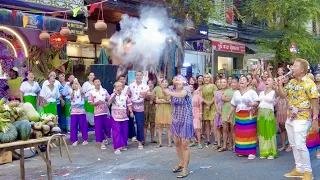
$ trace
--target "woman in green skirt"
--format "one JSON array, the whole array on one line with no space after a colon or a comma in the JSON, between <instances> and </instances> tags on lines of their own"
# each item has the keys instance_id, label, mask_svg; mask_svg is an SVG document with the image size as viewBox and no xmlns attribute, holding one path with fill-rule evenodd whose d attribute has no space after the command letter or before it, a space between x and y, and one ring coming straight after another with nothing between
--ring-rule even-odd
<instances>
[{"instance_id":1,"label":"woman in green skirt","mask_svg":"<svg viewBox=\"0 0 320 180\"><path fill-rule=\"evenodd\" d=\"M28 102L32 104L35 109L37 108L37 99L38 93L39 93L41 89L38 83L39 82L34 81L34 75L32 72L28 72L27 77L27 81L22 82L21 86L20 87L20 92L21 96L20 98L22 103Z\"/></svg>"},{"instance_id":2,"label":"woman in green skirt","mask_svg":"<svg viewBox=\"0 0 320 180\"><path fill-rule=\"evenodd\" d=\"M49 83L48 85L44 85L41 90L39 96L40 96L47 101L46 102L43 108L43 113L46 114L50 114L57 115L57 99L60 99L61 105L64 106L64 101L60 93L59 94L59 89L55 86L54 85L55 81L55 77L53 76L49 76L49 80L48 78Z\"/></svg>"},{"instance_id":3,"label":"woman in green skirt","mask_svg":"<svg viewBox=\"0 0 320 180\"><path fill-rule=\"evenodd\" d=\"M259 141L260 157L262 159L268 158L269 159L273 159L278 156L277 152L276 129L276 120L274 114L274 107L276 96L275 91L271 88L273 88L273 80L272 78L268 78L265 84L265 90L260 93L259 98L259 106L257 122L257 129Z\"/></svg>"},{"instance_id":4,"label":"woman in green skirt","mask_svg":"<svg viewBox=\"0 0 320 180\"><path fill-rule=\"evenodd\" d=\"M93 80L95 77L94 73L92 72L90 72L88 77L88 81L87 81L83 84L82 89L85 94L85 107L87 122L88 120L89 124L93 126L94 124L94 106L93 106L88 103L88 99L90 92L91 91L96 88L95 87L93 84Z\"/></svg>"}]
</instances>

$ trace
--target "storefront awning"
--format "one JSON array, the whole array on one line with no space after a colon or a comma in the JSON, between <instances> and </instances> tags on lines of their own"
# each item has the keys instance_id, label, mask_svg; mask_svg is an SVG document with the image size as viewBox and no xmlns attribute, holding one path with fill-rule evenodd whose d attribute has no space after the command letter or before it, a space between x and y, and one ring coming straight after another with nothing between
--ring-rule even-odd
<instances>
[{"instance_id":1,"label":"storefront awning","mask_svg":"<svg viewBox=\"0 0 320 180\"><path fill-rule=\"evenodd\" d=\"M47 31L52 32L59 32L61 29L62 25L66 26L67 24L72 34L77 35L83 35L84 26L85 24L81 22L73 20L65 20L63 19L46 16L45 15L44 19L42 14L36 14L17 12L16 16L14 17L11 10L5 9L0 8L0 24L25 28L42 30L43 28L43 22L45 22L45 26Z\"/></svg>"}]
</instances>

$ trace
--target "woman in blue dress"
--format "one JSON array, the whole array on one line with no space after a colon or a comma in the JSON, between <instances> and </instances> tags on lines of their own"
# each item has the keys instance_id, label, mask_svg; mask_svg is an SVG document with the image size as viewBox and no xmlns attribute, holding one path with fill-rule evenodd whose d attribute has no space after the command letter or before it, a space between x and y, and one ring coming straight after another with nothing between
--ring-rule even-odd
<instances>
[{"instance_id":1,"label":"woman in blue dress","mask_svg":"<svg viewBox=\"0 0 320 180\"><path fill-rule=\"evenodd\" d=\"M172 112L172 120L171 131L174 137L174 141L176 149L177 154L179 159L179 163L172 170L174 173L182 171L176 178L183 178L189 176L188 164L189 166L190 154L189 139L194 137L193 119L192 108L192 98L190 90L187 84L187 79L181 75L177 75L173 80L173 84L174 86L172 90L164 90L164 94L171 96Z\"/></svg>"}]
</instances>

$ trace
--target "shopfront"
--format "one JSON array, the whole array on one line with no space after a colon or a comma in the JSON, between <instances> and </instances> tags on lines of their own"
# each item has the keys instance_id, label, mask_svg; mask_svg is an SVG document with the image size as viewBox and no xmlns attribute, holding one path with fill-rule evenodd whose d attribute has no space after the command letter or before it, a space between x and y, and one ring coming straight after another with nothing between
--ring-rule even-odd
<instances>
[{"instance_id":1,"label":"shopfront","mask_svg":"<svg viewBox=\"0 0 320 180\"><path fill-rule=\"evenodd\" d=\"M226 77L227 76L236 75L247 74L246 70L243 70L243 58L246 52L246 50L245 45L236 42L224 40L217 40L213 39L212 42L213 51L212 52L213 62L212 64L208 63L206 63L206 70L215 74L220 73L224 73Z\"/></svg>"}]
</instances>

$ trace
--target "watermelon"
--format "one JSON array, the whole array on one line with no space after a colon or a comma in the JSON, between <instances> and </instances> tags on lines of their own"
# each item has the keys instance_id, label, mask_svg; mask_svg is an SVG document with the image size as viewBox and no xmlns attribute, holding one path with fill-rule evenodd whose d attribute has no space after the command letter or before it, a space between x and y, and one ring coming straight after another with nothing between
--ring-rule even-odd
<instances>
[{"instance_id":1,"label":"watermelon","mask_svg":"<svg viewBox=\"0 0 320 180\"><path fill-rule=\"evenodd\" d=\"M9 123L8 124L8 130L5 132L0 132L0 143L9 143L15 141L17 139L18 133L16 128L13 124Z\"/></svg>"},{"instance_id":2,"label":"watermelon","mask_svg":"<svg viewBox=\"0 0 320 180\"><path fill-rule=\"evenodd\" d=\"M16 127L18 134L18 139L21 140L25 141L29 139L31 134L31 123L27 120L23 120L21 121L16 121L14 124L15 128Z\"/></svg>"}]
</instances>

